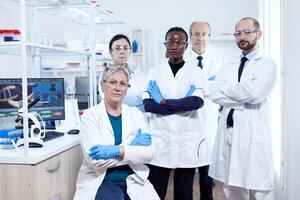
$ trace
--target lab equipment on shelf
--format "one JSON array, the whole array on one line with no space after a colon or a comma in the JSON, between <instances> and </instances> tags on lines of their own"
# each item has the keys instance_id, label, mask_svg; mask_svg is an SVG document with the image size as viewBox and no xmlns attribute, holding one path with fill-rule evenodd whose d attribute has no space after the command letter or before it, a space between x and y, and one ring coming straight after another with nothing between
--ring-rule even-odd
<instances>
[{"instance_id":1,"label":"lab equipment on shelf","mask_svg":"<svg viewBox=\"0 0 300 200\"><path fill-rule=\"evenodd\" d=\"M14 143L20 138L23 133L23 129L8 128L6 129L1 129L0 132L0 148L5 149L13 149L14 147Z\"/></svg>"},{"instance_id":2,"label":"lab equipment on shelf","mask_svg":"<svg viewBox=\"0 0 300 200\"><path fill-rule=\"evenodd\" d=\"M0 41L8 42L15 41L20 41L21 36L21 32L19 30L15 29L0 29Z\"/></svg>"},{"instance_id":3,"label":"lab equipment on shelf","mask_svg":"<svg viewBox=\"0 0 300 200\"><path fill-rule=\"evenodd\" d=\"M132 53L136 53L138 50L138 44L136 40L133 40L132 45Z\"/></svg>"}]
</instances>

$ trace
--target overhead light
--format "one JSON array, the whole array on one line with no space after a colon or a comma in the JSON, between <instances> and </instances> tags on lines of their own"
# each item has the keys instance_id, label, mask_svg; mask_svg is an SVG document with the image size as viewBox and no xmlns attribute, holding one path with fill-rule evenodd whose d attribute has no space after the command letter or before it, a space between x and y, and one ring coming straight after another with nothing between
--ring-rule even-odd
<instances>
[{"instance_id":1,"label":"overhead light","mask_svg":"<svg viewBox=\"0 0 300 200\"><path fill-rule=\"evenodd\" d=\"M68 11L75 12L88 18L91 16L86 12L77 8L67 8Z\"/></svg>"}]
</instances>

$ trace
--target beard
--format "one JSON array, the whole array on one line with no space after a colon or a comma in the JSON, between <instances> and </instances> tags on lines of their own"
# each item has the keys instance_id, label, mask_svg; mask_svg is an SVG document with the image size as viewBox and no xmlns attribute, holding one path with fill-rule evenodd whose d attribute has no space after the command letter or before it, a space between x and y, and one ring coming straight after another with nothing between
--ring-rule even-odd
<instances>
[{"instance_id":1,"label":"beard","mask_svg":"<svg viewBox=\"0 0 300 200\"><path fill-rule=\"evenodd\" d=\"M257 38L255 38L252 42L244 40L239 41L239 43L237 44L240 49L244 51L248 51L252 49L256 46L257 40Z\"/></svg>"}]
</instances>

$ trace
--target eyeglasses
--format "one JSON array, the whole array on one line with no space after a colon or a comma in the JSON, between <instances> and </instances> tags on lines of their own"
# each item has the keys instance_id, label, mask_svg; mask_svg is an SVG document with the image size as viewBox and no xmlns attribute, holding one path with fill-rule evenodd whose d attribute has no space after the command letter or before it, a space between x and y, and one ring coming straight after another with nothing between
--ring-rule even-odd
<instances>
[{"instance_id":1,"label":"eyeglasses","mask_svg":"<svg viewBox=\"0 0 300 200\"><path fill-rule=\"evenodd\" d=\"M128 52L132 49L128 46L120 46L118 45L112 48L112 50L114 50L118 52L120 52L122 49L124 52Z\"/></svg>"},{"instance_id":2,"label":"eyeglasses","mask_svg":"<svg viewBox=\"0 0 300 200\"><path fill-rule=\"evenodd\" d=\"M104 80L106 81L103 81L107 86L111 88L115 88L120 87L118 88L124 89L130 87L130 84L127 82L123 81L109 80L110 81Z\"/></svg>"},{"instance_id":3,"label":"eyeglasses","mask_svg":"<svg viewBox=\"0 0 300 200\"><path fill-rule=\"evenodd\" d=\"M244 29L246 30L237 31L232 35L236 38L237 38L241 37L242 33L247 37L248 37L252 34L258 31L254 29L255 30L249 29Z\"/></svg>"},{"instance_id":4,"label":"eyeglasses","mask_svg":"<svg viewBox=\"0 0 300 200\"><path fill-rule=\"evenodd\" d=\"M210 33L206 32L191 32L191 36L200 37L201 36L205 38L205 37L209 37L210 35Z\"/></svg>"},{"instance_id":5,"label":"eyeglasses","mask_svg":"<svg viewBox=\"0 0 300 200\"><path fill-rule=\"evenodd\" d=\"M170 47L174 45L179 46L184 46L188 43L185 41L179 40L175 40L173 41L165 41L164 44L165 46Z\"/></svg>"}]
</instances>

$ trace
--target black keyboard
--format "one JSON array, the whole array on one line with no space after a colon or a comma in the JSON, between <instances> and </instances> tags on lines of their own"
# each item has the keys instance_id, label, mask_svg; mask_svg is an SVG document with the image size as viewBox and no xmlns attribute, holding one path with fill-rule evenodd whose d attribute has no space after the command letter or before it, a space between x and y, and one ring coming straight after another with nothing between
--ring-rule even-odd
<instances>
[{"instance_id":1,"label":"black keyboard","mask_svg":"<svg viewBox=\"0 0 300 200\"><path fill-rule=\"evenodd\" d=\"M64 133L63 132L51 131L46 131L45 137L44 138L40 138L45 142L59 137L64 136Z\"/></svg>"}]
</instances>

